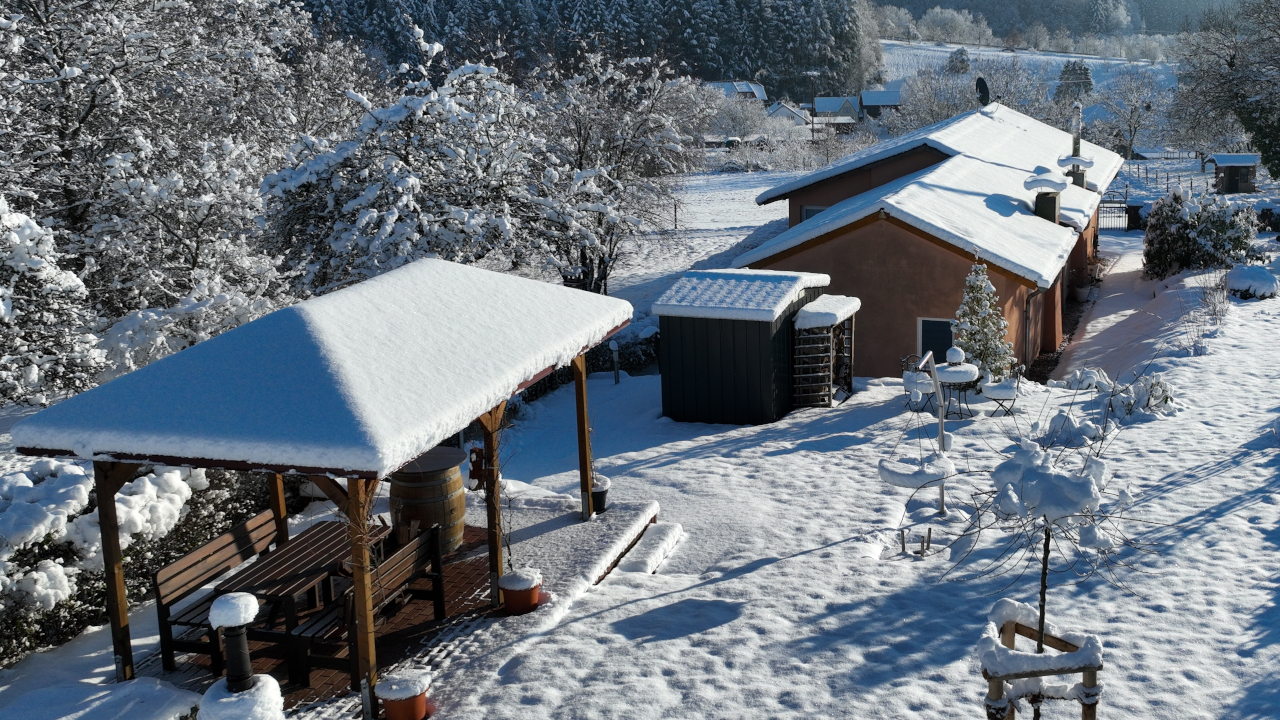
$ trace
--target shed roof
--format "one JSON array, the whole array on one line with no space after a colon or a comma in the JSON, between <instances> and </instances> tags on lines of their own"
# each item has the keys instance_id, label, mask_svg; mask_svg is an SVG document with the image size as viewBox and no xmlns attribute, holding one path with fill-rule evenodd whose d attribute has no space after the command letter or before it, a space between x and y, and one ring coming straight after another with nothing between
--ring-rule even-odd
<instances>
[{"instance_id":1,"label":"shed roof","mask_svg":"<svg viewBox=\"0 0 1280 720\"><path fill-rule=\"evenodd\" d=\"M1260 154L1236 153L1220 153L1212 155L1210 159L1217 167L1240 166L1254 166L1260 163Z\"/></svg>"},{"instance_id":2,"label":"shed roof","mask_svg":"<svg viewBox=\"0 0 1280 720\"><path fill-rule=\"evenodd\" d=\"M760 194L755 201L760 205L780 200L798 190L919 147L930 147L950 156L966 155L995 165L1012 159L1028 174L1038 166L1056 167L1057 157L1070 154L1072 143L1071 135L999 104L960 114L941 122L876 144L845 157L823 168L772 188ZM1083 140L1080 152L1096 161L1088 176L1100 188L1105 189L1121 167L1123 160L1118 154Z\"/></svg>"},{"instance_id":3,"label":"shed roof","mask_svg":"<svg viewBox=\"0 0 1280 720\"><path fill-rule=\"evenodd\" d=\"M838 295L825 294L810 302L798 311L795 321L796 330L829 327L839 324L851 317L860 309L860 298Z\"/></svg>"},{"instance_id":4,"label":"shed roof","mask_svg":"<svg viewBox=\"0 0 1280 720\"><path fill-rule=\"evenodd\" d=\"M858 105L858 98L855 96L838 96L834 97L814 97L814 107L816 112L839 112L847 103L855 112Z\"/></svg>"},{"instance_id":5,"label":"shed roof","mask_svg":"<svg viewBox=\"0 0 1280 720\"><path fill-rule=\"evenodd\" d=\"M748 95L756 99L763 100L767 100L767 96L765 90L761 84L749 81L717 81L707 83L710 85L718 88L725 92L726 96L732 98L741 95Z\"/></svg>"},{"instance_id":6,"label":"shed roof","mask_svg":"<svg viewBox=\"0 0 1280 720\"><path fill-rule=\"evenodd\" d=\"M276 312L62 402L16 424L11 433L15 444L26 450L70 451L78 455L160 460L172 458L232 467L215 461L230 461L268 469L331 472L345 471L364 477L385 476L462 429L551 366L562 366L630 320L632 307L622 300L435 259L424 259L367 281Z\"/></svg>"},{"instance_id":7,"label":"shed roof","mask_svg":"<svg viewBox=\"0 0 1280 720\"><path fill-rule=\"evenodd\" d=\"M706 270L688 272L653 304L651 313L661 316L668 316L773 322L808 288L824 287L830 284L830 278L827 274L757 270Z\"/></svg>"}]
</instances>

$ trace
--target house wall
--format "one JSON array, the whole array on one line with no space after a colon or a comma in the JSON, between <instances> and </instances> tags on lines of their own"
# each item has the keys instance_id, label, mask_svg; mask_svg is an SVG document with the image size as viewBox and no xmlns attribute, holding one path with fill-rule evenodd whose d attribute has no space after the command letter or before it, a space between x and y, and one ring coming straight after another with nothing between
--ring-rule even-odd
<instances>
[{"instance_id":1,"label":"house wall","mask_svg":"<svg viewBox=\"0 0 1280 720\"><path fill-rule=\"evenodd\" d=\"M789 210L789 226L795 226L803 220L802 210L804 206L829 206L889 182L939 163L950 157L930 147L918 147L900 154L798 190L788 196Z\"/></svg>"},{"instance_id":2,"label":"house wall","mask_svg":"<svg viewBox=\"0 0 1280 720\"><path fill-rule=\"evenodd\" d=\"M1096 241L1099 213L1095 211L1084 231L1079 234L1076 244L1068 258L1067 267L1071 270L1087 274L1089 262L1096 259L1097 253Z\"/></svg>"},{"instance_id":3,"label":"house wall","mask_svg":"<svg viewBox=\"0 0 1280 720\"><path fill-rule=\"evenodd\" d=\"M856 224L822 242L811 243L753 264L751 268L828 273L833 279L826 292L857 297L862 301L855 325L854 375L862 376L900 376L902 358L917 353L917 318L953 318L962 300L965 279L974 262L939 242L888 219L873 218L864 224ZM1007 340L1012 342L1020 362L1024 362L1024 316L1029 288L1008 274L989 265L989 275L999 297L1010 328ZM1061 305L1046 305L1042 296L1032 299L1031 353L1037 354L1044 343L1044 318Z\"/></svg>"}]
</instances>

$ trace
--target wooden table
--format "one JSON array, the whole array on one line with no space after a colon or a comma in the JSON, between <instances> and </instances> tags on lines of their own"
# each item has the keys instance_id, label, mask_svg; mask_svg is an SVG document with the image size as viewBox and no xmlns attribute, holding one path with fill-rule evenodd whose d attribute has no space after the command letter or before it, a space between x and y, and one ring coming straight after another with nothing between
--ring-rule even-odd
<instances>
[{"instance_id":1,"label":"wooden table","mask_svg":"<svg viewBox=\"0 0 1280 720\"><path fill-rule=\"evenodd\" d=\"M316 596L317 600L332 601L331 593L327 591L327 580L340 571L342 564L351 557L349 532L346 522L324 521L312 526L248 567L215 587L215 595L246 591L274 605L267 631L252 629L250 635L261 639L282 640L297 626L297 597L304 594ZM381 543L390 533L391 528L381 525L370 525L371 554L378 550ZM285 627L282 633L271 630L278 611L282 608L285 615Z\"/></svg>"}]
</instances>

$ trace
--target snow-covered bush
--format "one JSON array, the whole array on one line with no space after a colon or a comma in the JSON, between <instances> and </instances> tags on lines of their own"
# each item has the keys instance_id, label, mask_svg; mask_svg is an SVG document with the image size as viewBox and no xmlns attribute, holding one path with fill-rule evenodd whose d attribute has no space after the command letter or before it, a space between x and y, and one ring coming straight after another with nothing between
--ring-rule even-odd
<instances>
[{"instance_id":1,"label":"snow-covered bush","mask_svg":"<svg viewBox=\"0 0 1280 720\"><path fill-rule=\"evenodd\" d=\"M1253 247L1257 226L1256 215L1250 205L1234 206L1216 195L1202 195L1193 201L1181 188L1174 188L1170 195L1156 201L1148 215L1144 246L1144 263L1147 275L1161 279L1183 270L1211 268L1226 268L1262 260L1261 254Z\"/></svg>"},{"instance_id":2,"label":"snow-covered bush","mask_svg":"<svg viewBox=\"0 0 1280 720\"><path fill-rule=\"evenodd\" d=\"M1158 373L1150 375L1141 375L1128 385L1116 385L1107 398L1112 412L1116 418L1164 416L1175 414L1178 409L1175 397L1175 389Z\"/></svg>"},{"instance_id":3,"label":"snow-covered bush","mask_svg":"<svg viewBox=\"0 0 1280 720\"><path fill-rule=\"evenodd\" d=\"M91 468L86 463L39 460L29 470L0 476L0 667L11 665L33 650L66 642L88 626L105 623L105 595L100 552L101 544ZM117 496L126 587L130 602L138 602L150 594L154 572L267 507L266 485L260 476L228 472L157 468L125 484Z\"/></svg>"},{"instance_id":4,"label":"snow-covered bush","mask_svg":"<svg viewBox=\"0 0 1280 720\"><path fill-rule=\"evenodd\" d=\"M1008 323L1004 316L995 287L988 278L986 264L975 263L966 279L962 302L952 323L956 347L961 348L974 364L978 365L980 371L997 381L1009 376L1015 360L1012 343L1007 341Z\"/></svg>"},{"instance_id":5,"label":"snow-covered bush","mask_svg":"<svg viewBox=\"0 0 1280 720\"><path fill-rule=\"evenodd\" d=\"M0 195L0 405L15 402L43 405L52 400L92 387L102 366L104 355L92 330L95 315L89 305L85 286L77 275L58 266L61 256L55 248L53 233L26 215L11 211L5 198Z\"/></svg>"},{"instance_id":6,"label":"snow-covered bush","mask_svg":"<svg viewBox=\"0 0 1280 720\"><path fill-rule=\"evenodd\" d=\"M1280 292L1280 280L1264 266L1254 265L1238 265L1227 272L1225 280L1227 288L1230 294L1245 300L1254 298L1263 299L1276 297Z\"/></svg>"}]
</instances>

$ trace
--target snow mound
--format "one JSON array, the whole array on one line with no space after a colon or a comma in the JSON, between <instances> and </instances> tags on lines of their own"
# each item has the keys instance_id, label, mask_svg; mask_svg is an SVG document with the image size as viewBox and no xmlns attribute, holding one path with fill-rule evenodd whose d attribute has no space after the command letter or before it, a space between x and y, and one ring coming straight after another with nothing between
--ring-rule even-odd
<instances>
[{"instance_id":1,"label":"snow mound","mask_svg":"<svg viewBox=\"0 0 1280 720\"><path fill-rule=\"evenodd\" d=\"M391 700L407 700L426 693L430 687L433 676L428 670L423 672L388 674L382 677L378 682L375 689L376 694L379 698Z\"/></svg>"},{"instance_id":2,"label":"snow mound","mask_svg":"<svg viewBox=\"0 0 1280 720\"><path fill-rule=\"evenodd\" d=\"M211 626L214 630L225 627L237 627L252 624L259 611L259 604L257 598L250 593L234 592L222 595L215 599L209 611L209 619Z\"/></svg>"},{"instance_id":3,"label":"snow mound","mask_svg":"<svg viewBox=\"0 0 1280 720\"><path fill-rule=\"evenodd\" d=\"M1039 437L1040 444L1046 447L1081 447L1102 436L1102 429L1087 418L1080 418L1068 410L1062 409L1057 412L1043 428L1043 432Z\"/></svg>"},{"instance_id":4,"label":"snow mound","mask_svg":"<svg viewBox=\"0 0 1280 720\"><path fill-rule=\"evenodd\" d=\"M1095 389L1103 391L1110 391L1113 386L1112 382L1105 371L1099 368L1082 368L1074 371L1064 379L1059 381L1052 380L1048 383L1050 387L1056 387L1077 390L1088 390Z\"/></svg>"},{"instance_id":5,"label":"snow mound","mask_svg":"<svg viewBox=\"0 0 1280 720\"><path fill-rule=\"evenodd\" d=\"M20 696L19 701L5 706L0 714L7 720L45 720L78 718L88 720L178 720L187 716L193 708L201 704L201 696L195 693L179 689L168 683L151 677L140 677L125 683L92 684L81 680L57 684L31 691Z\"/></svg>"},{"instance_id":6,"label":"snow mound","mask_svg":"<svg viewBox=\"0 0 1280 720\"><path fill-rule=\"evenodd\" d=\"M662 522L650 526L638 542L619 564L617 570L625 572L652 574L672 552L683 536L683 527L677 523Z\"/></svg>"},{"instance_id":7,"label":"snow mound","mask_svg":"<svg viewBox=\"0 0 1280 720\"><path fill-rule=\"evenodd\" d=\"M1066 190L1070 183L1066 178L1058 174L1050 172L1043 172L1027 178L1023 183L1024 188L1028 190L1040 190L1049 192L1060 193Z\"/></svg>"},{"instance_id":8,"label":"snow mound","mask_svg":"<svg viewBox=\"0 0 1280 720\"><path fill-rule=\"evenodd\" d=\"M945 456L930 455L924 459L921 467L913 467L899 462L888 460L880 460L878 466L880 478L888 484L903 488L914 489L937 485L946 478L956 474L955 465Z\"/></svg>"},{"instance_id":9,"label":"snow mound","mask_svg":"<svg viewBox=\"0 0 1280 720\"><path fill-rule=\"evenodd\" d=\"M1048 522L1074 524L1075 518L1100 506L1102 499L1096 482L1106 470L1102 460L1086 465L1082 474L1069 474L1053 466L1052 457L1031 442L1025 442L1015 455L992 470L992 478L998 490L996 505L998 511L1008 516L1025 517L1045 517Z\"/></svg>"},{"instance_id":10,"label":"snow mound","mask_svg":"<svg viewBox=\"0 0 1280 720\"><path fill-rule=\"evenodd\" d=\"M240 693L232 693L228 690L226 678L220 678L206 691L200 703L198 718L202 720L283 720L285 716L283 709L284 701L277 681L269 675L254 675L254 687Z\"/></svg>"},{"instance_id":11,"label":"snow mound","mask_svg":"<svg viewBox=\"0 0 1280 720\"><path fill-rule=\"evenodd\" d=\"M936 367L937 376L939 381L945 383L967 383L978 379L980 372L977 366L966 363L960 363L953 365L944 365Z\"/></svg>"},{"instance_id":12,"label":"snow mound","mask_svg":"<svg viewBox=\"0 0 1280 720\"><path fill-rule=\"evenodd\" d=\"M965 353L961 348L953 346L946 351L946 362L950 364L956 364L963 363L965 359Z\"/></svg>"},{"instance_id":13,"label":"snow mound","mask_svg":"<svg viewBox=\"0 0 1280 720\"><path fill-rule=\"evenodd\" d=\"M521 591L534 589L542 584L542 576L539 570L530 568L523 568L504 575L499 579L499 587L503 590Z\"/></svg>"},{"instance_id":14,"label":"snow mound","mask_svg":"<svg viewBox=\"0 0 1280 720\"><path fill-rule=\"evenodd\" d=\"M1257 298L1262 299L1270 298L1280 295L1280 280L1265 267L1256 265L1237 265L1227 272L1226 277L1227 288L1230 293L1245 299Z\"/></svg>"},{"instance_id":15,"label":"snow mound","mask_svg":"<svg viewBox=\"0 0 1280 720\"><path fill-rule=\"evenodd\" d=\"M1016 399L1018 392L1017 378L1007 378L1001 381L993 383L986 383L981 386L982 395L993 400L1012 400Z\"/></svg>"}]
</instances>

